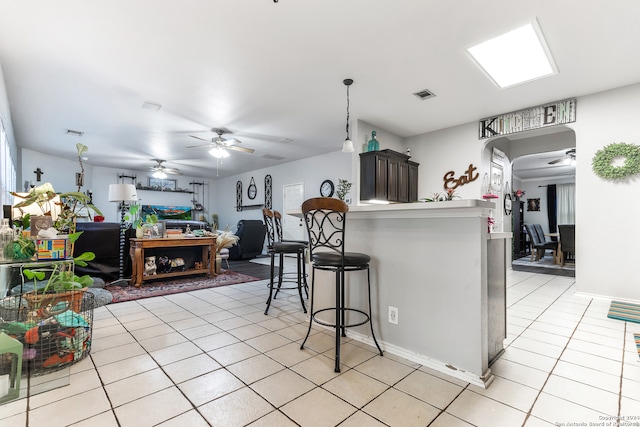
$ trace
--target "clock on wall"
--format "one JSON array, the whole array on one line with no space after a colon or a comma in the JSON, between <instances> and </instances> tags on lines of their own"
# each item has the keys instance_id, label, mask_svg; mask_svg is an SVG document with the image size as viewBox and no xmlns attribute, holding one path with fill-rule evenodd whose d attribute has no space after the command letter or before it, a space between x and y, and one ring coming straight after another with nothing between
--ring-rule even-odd
<instances>
[{"instance_id":1,"label":"clock on wall","mask_svg":"<svg viewBox=\"0 0 640 427\"><path fill-rule=\"evenodd\" d=\"M257 192L257 188L254 181L253 176L250 181L250 183L248 187L248 198L252 200L256 198Z\"/></svg>"},{"instance_id":2,"label":"clock on wall","mask_svg":"<svg viewBox=\"0 0 640 427\"><path fill-rule=\"evenodd\" d=\"M334 193L335 187L334 189L334 184L331 180L327 179L328 180L323 181L320 187L320 192L321 196L326 197L332 197Z\"/></svg>"}]
</instances>

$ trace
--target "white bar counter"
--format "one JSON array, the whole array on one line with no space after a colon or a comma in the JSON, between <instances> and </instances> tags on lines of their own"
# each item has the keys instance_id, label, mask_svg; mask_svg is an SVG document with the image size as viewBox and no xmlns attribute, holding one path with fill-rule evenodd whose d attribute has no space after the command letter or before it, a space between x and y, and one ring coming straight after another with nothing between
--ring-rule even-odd
<instances>
[{"instance_id":1,"label":"white bar counter","mask_svg":"<svg viewBox=\"0 0 640 427\"><path fill-rule=\"evenodd\" d=\"M453 200L455 201L382 205L353 206L347 215L346 250L365 253L371 256L371 276L374 331L385 352L395 354L482 387L488 386L493 379L489 367L490 361L501 353L506 331L505 308L506 273L505 251L512 233L488 233L487 218L495 207L493 202L481 200ZM366 272L352 272L346 274L348 306L366 308ZM334 274L317 271L315 309L334 305ZM348 337L372 344L368 324L347 330ZM389 305L398 309L398 325L388 322Z\"/></svg>"}]
</instances>

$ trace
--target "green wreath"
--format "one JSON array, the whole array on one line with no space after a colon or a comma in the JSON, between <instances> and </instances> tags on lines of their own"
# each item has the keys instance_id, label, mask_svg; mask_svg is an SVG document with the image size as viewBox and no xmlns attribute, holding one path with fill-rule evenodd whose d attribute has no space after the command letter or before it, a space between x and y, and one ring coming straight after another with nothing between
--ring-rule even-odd
<instances>
[{"instance_id":1,"label":"green wreath","mask_svg":"<svg viewBox=\"0 0 640 427\"><path fill-rule=\"evenodd\" d=\"M640 146L632 144L622 143L612 143L602 149L597 151L592 161L592 168L595 174L605 179L614 180L623 179L629 176L640 173ZM613 166L612 163L615 158L625 158L625 164L621 166Z\"/></svg>"}]
</instances>

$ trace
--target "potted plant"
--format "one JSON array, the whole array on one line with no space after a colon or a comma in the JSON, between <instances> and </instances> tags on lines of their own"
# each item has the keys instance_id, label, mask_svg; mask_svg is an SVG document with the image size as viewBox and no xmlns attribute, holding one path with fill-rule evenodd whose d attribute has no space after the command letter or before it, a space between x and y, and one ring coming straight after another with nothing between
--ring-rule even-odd
<instances>
[{"instance_id":1,"label":"potted plant","mask_svg":"<svg viewBox=\"0 0 640 427\"><path fill-rule=\"evenodd\" d=\"M53 306L62 301L67 301L68 305L62 311L70 308L79 313L83 294L87 287L93 285L93 280L89 275L77 276L74 271L74 265L86 267L88 261L95 260L95 252L85 252L73 258L73 262L66 260L61 260L44 267L24 268L22 272L25 278L33 281L33 290L23 294L29 305L30 309L37 309L49 305ZM77 232L69 235L72 245L78 238L82 232Z\"/></svg>"},{"instance_id":2,"label":"potted plant","mask_svg":"<svg viewBox=\"0 0 640 427\"><path fill-rule=\"evenodd\" d=\"M336 194L339 199L344 201L346 196L349 192L352 185L349 181L343 179L339 179Z\"/></svg>"},{"instance_id":3,"label":"potted plant","mask_svg":"<svg viewBox=\"0 0 640 427\"><path fill-rule=\"evenodd\" d=\"M25 225L24 216L29 215L21 210L29 206L37 206L44 216L53 216L55 211L57 215L56 219L52 223L53 227L61 233L66 234L72 234L75 230L75 224L78 216L85 213L90 217L93 212L98 215L102 215L102 212L93 204L90 196L80 191L80 184L76 191L67 192L58 194L54 189L52 184L47 182L39 186L33 187L26 195L15 192L9 193L22 201L13 206L23 213L23 225ZM81 170L79 182L83 181L84 169L82 161L82 155L89 149L84 144L76 143L77 155Z\"/></svg>"},{"instance_id":4,"label":"potted plant","mask_svg":"<svg viewBox=\"0 0 640 427\"><path fill-rule=\"evenodd\" d=\"M128 212L124 216L125 221L130 224L132 228L136 229L136 238L143 238L144 236L143 226L146 224L150 224L152 225L158 223L158 216L155 214L148 214L143 217L141 211L141 206L137 204L132 204L129 208Z\"/></svg>"}]
</instances>

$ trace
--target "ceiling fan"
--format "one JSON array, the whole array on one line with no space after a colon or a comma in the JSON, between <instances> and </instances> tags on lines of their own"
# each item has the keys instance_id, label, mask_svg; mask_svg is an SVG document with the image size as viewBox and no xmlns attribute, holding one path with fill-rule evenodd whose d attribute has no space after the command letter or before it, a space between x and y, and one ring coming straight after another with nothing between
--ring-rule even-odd
<instances>
[{"instance_id":1,"label":"ceiling fan","mask_svg":"<svg viewBox=\"0 0 640 427\"><path fill-rule=\"evenodd\" d=\"M207 146L211 148L209 152L211 155L217 158L221 158L228 157L229 154L227 150L233 150L251 154L256 150L249 148L241 147L233 144L240 144L241 142L234 138L229 139L222 137L226 132L222 129L213 129L218 135L210 140L193 135L188 135L191 137L202 141L206 141L206 144L202 144L191 146L187 146L187 148L195 148Z\"/></svg>"},{"instance_id":2,"label":"ceiling fan","mask_svg":"<svg viewBox=\"0 0 640 427\"><path fill-rule=\"evenodd\" d=\"M571 164L575 163L576 157L576 149L571 149L567 151L566 152L564 156L548 162L549 165L557 164L562 162L566 164Z\"/></svg>"},{"instance_id":3,"label":"ceiling fan","mask_svg":"<svg viewBox=\"0 0 640 427\"><path fill-rule=\"evenodd\" d=\"M178 175L182 174L179 169L172 168L168 168L163 165L164 160L158 159L151 159L157 162L157 164L148 168L153 171L152 177L162 179L166 178L167 174Z\"/></svg>"}]
</instances>

